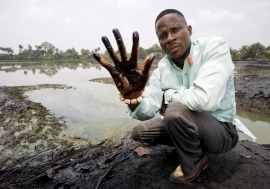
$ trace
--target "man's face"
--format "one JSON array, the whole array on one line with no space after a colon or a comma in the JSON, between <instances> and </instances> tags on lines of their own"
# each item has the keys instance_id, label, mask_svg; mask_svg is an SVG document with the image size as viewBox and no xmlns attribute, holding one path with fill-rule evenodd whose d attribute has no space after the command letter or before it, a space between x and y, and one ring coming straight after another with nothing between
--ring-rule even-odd
<instances>
[{"instance_id":1,"label":"man's face","mask_svg":"<svg viewBox=\"0 0 270 189\"><path fill-rule=\"evenodd\" d=\"M157 21L156 26L156 33L161 47L166 54L176 61L185 58L186 54L185 54L190 47L191 43L191 41L190 37L192 33L192 29L191 26L187 26L185 19L181 16L175 13L171 13L162 17Z\"/></svg>"}]
</instances>

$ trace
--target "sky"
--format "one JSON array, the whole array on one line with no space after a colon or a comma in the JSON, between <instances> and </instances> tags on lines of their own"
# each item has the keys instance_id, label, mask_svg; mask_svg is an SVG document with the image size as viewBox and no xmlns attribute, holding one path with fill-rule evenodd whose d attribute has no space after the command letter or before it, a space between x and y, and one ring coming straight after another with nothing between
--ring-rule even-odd
<instances>
[{"instance_id":1,"label":"sky","mask_svg":"<svg viewBox=\"0 0 270 189\"><path fill-rule=\"evenodd\" d=\"M70 48L75 48L79 53L82 48L92 50L99 47L102 53L105 49L101 39L102 35L108 37L115 50L117 50L117 46L112 31L113 28L118 28L122 36L128 52L131 52L132 42L132 31L138 31L140 36L140 46L147 49L158 42L155 32L155 21L156 17L162 10L171 8L176 9L184 14L188 23L193 29L192 39L210 36L220 36L226 39L232 49L238 49L245 45L249 45L258 42L266 46L270 45L270 0L192 0L188 1L178 0L74 0L0 0L0 47L11 47L17 54L20 44L26 48L30 44L33 48L38 45L44 42L48 42L52 44L57 48L64 51Z\"/></svg>"}]
</instances>

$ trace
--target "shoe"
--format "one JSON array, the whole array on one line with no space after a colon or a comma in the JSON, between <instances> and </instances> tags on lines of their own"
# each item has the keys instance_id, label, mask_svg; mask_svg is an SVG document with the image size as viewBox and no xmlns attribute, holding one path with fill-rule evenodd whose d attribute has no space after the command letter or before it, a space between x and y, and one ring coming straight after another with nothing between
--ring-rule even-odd
<instances>
[{"instance_id":1,"label":"shoe","mask_svg":"<svg viewBox=\"0 0 270 189\"><path fill-rule=\"evenodd\" d=\"M189 182L197 178L201 171L207 168L208 164L208 158L206 154L205 154L201 160L197 163L197 167L194 173L188 176L185 176L182 171L180 165L177 167L173 173L171 173L170 178L171 181L177 183L182 183L189 184Z\"/></svg>"}]
</instances>

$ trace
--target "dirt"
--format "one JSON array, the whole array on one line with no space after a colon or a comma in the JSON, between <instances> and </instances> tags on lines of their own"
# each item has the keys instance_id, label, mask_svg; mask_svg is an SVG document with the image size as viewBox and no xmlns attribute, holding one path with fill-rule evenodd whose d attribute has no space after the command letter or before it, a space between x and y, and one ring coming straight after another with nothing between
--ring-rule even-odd
<instances>
[{"instance_id":1,"label":"dirt","mask_svg":"<svg viewBox=\"0 0 270 189\"><path fill-rule=\"evenodd\" d=\"M244 109L248 110L252 112L264 113L265 114L270 114L270 82L270 76L268 75L238 75L235 77L236 103L238 108Z\"/></svg>"},{"instance_id":2,"label":"dirt","mask_svg":"<svg viewBox=\"0 0 270 189\"><path fill-rule=\"evenodd\" d=\"M24 95L24 91L52 88L56 90L68 90L73 87L63 85L38 85L34 86L6 87L0 87L0 184L0 188L100 188L104 189L113 188L161 188L241 188L270 188L270 144L261 145L250 141L239 141L234 149L226 153L216 155L209 154L209 167L201 173L198 178L188 185L172 183L169 179L170 174L178 164L176 153L173 147L160 145L147 147L131 139L129 133L118 142L111 138L93 146L83 139L72 136L62 136L61 132L66 128L64 119L55 117L44 107L40 104L29 101ZM269 114L269 75L251 75L235 74L236 99L238 107L252 111ZM113 83L111 79L101 78L96 82ZM245 64L241 63L238 68L245 69Z\"/></svg>"},{"instance_id":3,"label":"dirt","mask_svg":"<svg viewBox=\"0 0 270 189\"><path fill-rule=\"evenodd\" d=\"M260 70L264 70L264 69L268 70L270 67L270 62L268 61L233 61L233 62L235 65L236 69L245 69L254 70L252 69Z\"/></svg>"}]
</instances>

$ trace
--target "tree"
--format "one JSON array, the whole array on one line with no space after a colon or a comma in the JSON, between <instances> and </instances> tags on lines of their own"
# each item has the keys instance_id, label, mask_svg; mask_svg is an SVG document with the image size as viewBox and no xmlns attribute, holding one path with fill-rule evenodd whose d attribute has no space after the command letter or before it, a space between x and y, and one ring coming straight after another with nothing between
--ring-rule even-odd
<instances>
[{"instance_id":1,"label":"tree","mask_svg":"<svg viewBox=\"0 0 270 189\"><path fill-rule=\"evenodd\" d=\"M140 47L139 49L140 49L139 57L140 59L144 59L148 56L147 52L144 48Z\"/></svg>"},{"instance_id":2,"label":"tree","mask_svg":"<svg viewBox=\"0 0 270 189\"><path fill-rule=\"evenodd\" d=\"M28 51L31 52L33 51L31 50L33 50L31 45L29 43L28 47Z\"/></svg>"},{"instance_id":3,"label":"tree","mask_svg":"<svg viewBox=\"0 0 270 189\"><path fill-rule=\"evenodd\" d=\"M265 46L258 42L256 43L251 45L249 49L248 50L249 57L255 60L257 59L261 59L262 61L263 57L263 56L265 52L265 48L266 50Z\"/></svg>"},{"instance_id":4,"label":"tree","mask_svg":"<svg viewBox=\"0 0 270 189\"><path fill-rule=\"evenodd\" d=\"M264 54L264 56L265 58L270 59L270 45L267 47L266 48Z\"/></svg>"},{"instance_id":5,"label":"tree","mask_svg":"<svg viewBox=\"0 0 270 189\"><path fill-rule=\"evenodd\" d=\"M247 60L245 59L249 58L247 52L248 52L248 48L250 48L246 45L244 46L242 46L239 51L240 51L240 54L241 60Z\"/></svg>"},{"instance_id":6,"label":"tree","mask_svg":"<svg viewBox=\"0 0 270 189\"><path fill-rule=\"evenodd\" d=\"M53 59L61 59L61 54L60 56L59 49L57 48L55 48L55 52L53 57L55 58Z\"/></svg>"},{"instance_id":7,"label":"tree","mask_svg":"<svg viewBox=\"0 0 270 189\"><path fill-rule=\"evenodd\" d=\"M79 55L77 51L73 48L69 49L68 48L65 52L66 58L69 59L79 59Z\"/></svg>"},{"instance_id":8,"label":"tree","mask_svg":"<svg viewBox=\"0 0 270 189\"><path fill-rule=\"evenodd\" d=\"M232 60L240 60L240 53L235 49L230 48L230 52Z\"/></svg>"},{"instance_id":9,"label":"tree","mask_svg":"<svg viewBox=\"0 0 270 189\"><path fill-rule=\"evenodd\" d=\"M52 59L53 57L54 52L55 48L52 44L47 42L44 42L40 45L35 47L41 52L44 52L44 58L48 59Z\"/></svg>"},{"instance_id":10,"label":"tree","mask_svg":"<svg viewBox=\"0 0 270 189\"><path fill-rule=\"evenodd\" d=\"M53 53L55 48L52 44L47 42L43 42L40 46L40 49L44 50L46 54L47 53L52 54Z\"/></svg>"},{"instance_id":11,"label":"tree","mask_svg":"<svg viewBox=\"0 0 270 189\"><path fill-rule=\"evenodd\" d=\"M9 54L13 54L14 52L14 50L8 47L0 47L0 51L1 49L4 53L5 52Z\"/></svg>"},{"instance_id":12,"label":"tree","mask_svg":"<svg viewBox=\"0 0 270 189\"><path fill-rule=\"evenodd\" d=\"M99 46L98 48L94 49L94 52L98 52L100 50Z\"/></svg>"},{"instance_id":13,"label":"tree","mask_svg":"<svg viewBox=\"0 0 270 189\"><path fill-rule=\"evenodd\" d=\"M14 53L14 50L10 48L6 48L7 53L11 55L12 54Z\"/></svg>"},{"instance_id":14,"label":"tree","mask_svg":"<svg viewBox=\"0 0 270 189\"><path fill-rule=\"evenodd\" d=\"M20 43L19 48L19 52L21 52L23 48L23 47Z\"/></svg>"},{"instance_id":15,"label":"tree","mask_svg":"<svg viewBox=\"0 0 270 189\"><path fill-rule=\"evenodd\" d=\"M264 57L268 59L270 59L270 50L266 50L264 54ZM264 58L264 60L265 60L265 59Z\"/></svg>"},{"instance_id":16,"label":"tree","mask_svg":"<svg viewBox=\"0 0 270 189\"><path fill-rule=\"evenodd\" d=\"M262 59L260 60L264 59L265 50L266 50L265 46L258 42L253 44L249 46L246 45L241 47L243 48L240 49L241 55L241 59L244 60L253 60Z\"/></svg>"},{"instance_id":17,"label":"tree","mask_svg":"<svg viewBox=\"0 0 270 189\"><path fill-rule=\"evenodd\" d=\"M80 59L89 59L90 57L90 51L87 49L81 49L81 52ZM96 49L95 48L95 50L96 50Z\"/></svg>"},{"instance_id":18,"label":"tree","mask_svg":"<svg viewBox=\"0 0 270 189\"><path fill-rule=\"evenodd\" d=\"M156 58L160 58L159 59L164 57L166 55L162 49L158 44L154 44L153 46L146 50L147 51L147 55L152 54L150 53L155 53L156 54Z\"/></svg>"}]
</instances>

